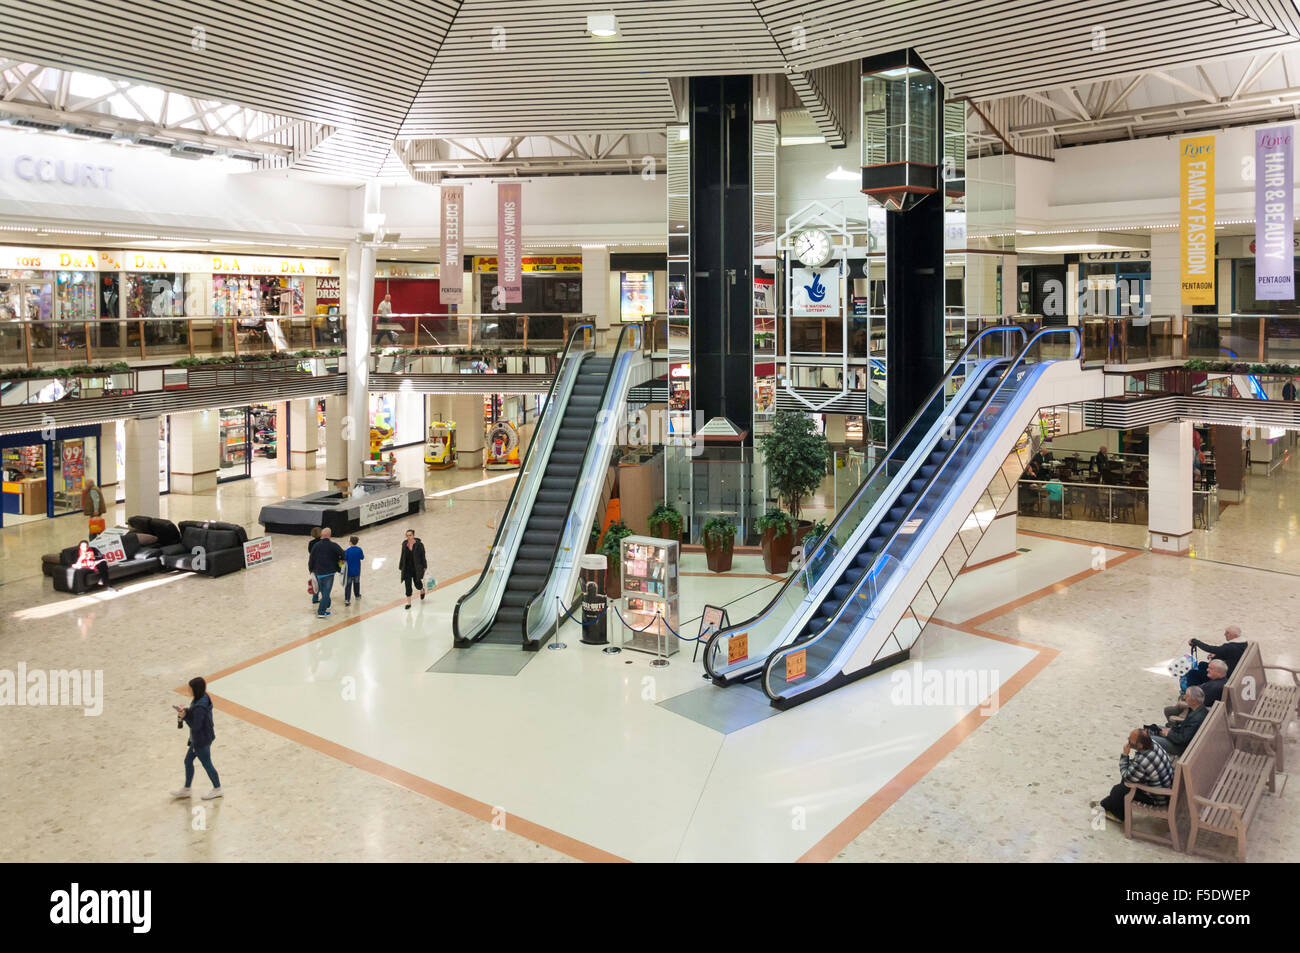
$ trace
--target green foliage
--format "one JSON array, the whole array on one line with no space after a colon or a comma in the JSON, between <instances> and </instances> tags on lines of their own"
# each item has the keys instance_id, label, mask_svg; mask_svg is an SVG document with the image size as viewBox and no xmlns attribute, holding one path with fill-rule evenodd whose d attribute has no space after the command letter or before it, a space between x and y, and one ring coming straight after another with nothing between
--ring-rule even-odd
<instances>
[{"instance_id":1,"label":"green foliage","mask_svg":"<svg viewBox=\"0 0 1300 953\"><path fill-rule=\"evenodd\" d=\"M755 521L755 528L760 534L772 528L777 536L782 535L793 530L796 522L782 510L772 508Z\"/></svg>"},{"instance_id":2,"label":"green foliage","mask_svg":"<svg viewBox=\"0 0 1300 953\"><path fill-rule=\"evenodd\" d=\"M821 537L825 535L828 529L828 523L826 519L821 519L814 523L804 538L805 547L811 543L815 544Z\"/></svg>"},{"instance_id":3,"label":"green foliage","mask_svg":"<svg viewBox=\"0 0 1300 953\"><path fill-rule=\"evenodd\" d=\"M798 520L803 500L816 491L825 477L830 450L826 437L816 432L814 420L806 413L782 410L775 413L771 432L757 437L763 455L771 486L775 489L778 499L793 517Z\"/></svg>"},{"instance_id":4,"label":"green foliage","mask_svg":"<svg viewBox=\"0 0 1300 953\"><path fill-rule=\"evenodd\" d=\"M681 513L673 507L661 502L651 513L647 519L647 523L652 528L661 523L669 523L669 531L672 539L680 539L683 525L683 518Z\"/></svg>"},{"instance_id":5,"label":"green foliage","mask_svg":"<svg viewBox=\"0 0 1300 953\"><path fill-rule=\"evenodd\" d=\"M738 527L725 517L721 516L715 516L707 521L701 529L701 543L707 547L730 548Z\"/></svg>"},{"instance_id":6,"label":"green foliage","mask_svg":"<svg viewBox=\"0 0 1300 953\"><path fill-rule=\"evenodd\" d=\"M1239 361L1208 361L1201 359L1192 359L1185 362L1183 366L1184 370L1220 373L1251 374L1266 374L1293 376L1300 377L1300 366L1277 362L1264 364Z\"/></svg>"},{"instance_id":7,"label":"green foliage","mask_svg":"<svg viewBox=\"0 0 1300 953\"><path fill-rule=\"evenodd\" d=\"M612 571L617 568L621 560L621 540L626 537L634 535L632 530L621 521L613 521L606 531L602 542L597 552L606 556L608 561L608 568Z\"/></svg>"}]
</instances>

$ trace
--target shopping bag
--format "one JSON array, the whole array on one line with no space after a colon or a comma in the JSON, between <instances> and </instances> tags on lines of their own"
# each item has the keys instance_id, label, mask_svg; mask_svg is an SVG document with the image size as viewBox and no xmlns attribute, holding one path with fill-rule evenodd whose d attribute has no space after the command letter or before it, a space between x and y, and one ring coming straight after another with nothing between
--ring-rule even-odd
<instances>
[{"instance_id":1,"label":"shopping bag","mask_svg":"<svg viewBox=\"0 0 1300 953\"><path fill-rule=\"evenodd\" d=\"M426 590L431 590L437 587L436 581L433 575L431 573L426 580Z\"/></svg>"},{"instance_id":2,"label":"shopping bag","mask_svg":"<svg viewBox=\"0 0 1300 953\"><path fill-rule=\"evenodd\" d=\"M318 584L315 576L311 575L308 579L307 584L307 591L309 595L315 595L318 591L317 586Z\"/></svg>"},{"instance_id":3,"label":"shopping bag","mask_svg":"<svg viewBox=\"0 0 1300 953\"><path fill-rule=\"evenodd\" d=\"M106 527L106 520L102 517L93 517L89 519L89 533L92 538L104 532Z\"/></svg>"}]
</instances>

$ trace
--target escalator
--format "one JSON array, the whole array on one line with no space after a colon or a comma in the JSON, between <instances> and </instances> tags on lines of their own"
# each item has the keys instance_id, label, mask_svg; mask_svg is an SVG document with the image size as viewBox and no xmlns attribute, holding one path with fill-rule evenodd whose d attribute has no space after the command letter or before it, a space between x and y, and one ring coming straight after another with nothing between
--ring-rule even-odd
<instances>
[{"instance_id":1,"label":"escalator","mask_svg":"<svg viewBox=\"0 0 1300 953\"><path fill-rule=\"evenodd\" d=\"M1000 327L981 332L968 346L890 450L835 519L804 565L791 576L775 599L758 616L712 635L704 653L706 671L720 687L744 681L762 689L776 708L787 708L903 659L996 515L1014 506L1017 480L1040 440L1040 407L1101 397L1101 372L1083 372L1078 365L1078 332L1072 328L1046 328L1027 341L1020 328ZM980 356L986 338L1017 333L1025 343L1014 355ZM1074 355L1062 360L1045 359L1044 341L1072 335Z\"/></svg>"},{"instance_id":2,"label":"escalator","mask_svg":"<svg viewBox=\"0 0 1300 953\"><path fill-rule=\"evenodd\" d=\"M555 629L558 598L567 607L576 584L577 555L584 551L594 519L630 380L632 363L639 354L639 326L625 326L612 353L599 355L590 345L593 329L584 325L572 333L526 454L483 572L474 587L458 601L453 618L454 645L463 648L479 643L510 644L536 651Z\"/></svg>"}]
</instances>

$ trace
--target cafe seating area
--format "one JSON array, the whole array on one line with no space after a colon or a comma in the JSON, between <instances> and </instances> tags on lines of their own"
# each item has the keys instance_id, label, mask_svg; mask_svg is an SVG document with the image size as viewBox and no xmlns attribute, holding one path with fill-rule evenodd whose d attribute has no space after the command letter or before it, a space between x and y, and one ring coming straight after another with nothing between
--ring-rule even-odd
<instances>
[{"instance_id":1,"label":"cafe seating area","mask_svg":"<svg viewBox=\"0 0 1300 953\"><path fill-rule=\"evenodd\" d=\"M1140 454L1111 454L1101 461L1096 454L1047 452L1036 456L1020 481L1018 513L1026 516L1118 523L1146 524L1148 517L1148 475L1147 456ZM1194 475L1194 492L1205 494L1214 489L1214 464L1209 454Z\"/></svg>"}]
</instances>

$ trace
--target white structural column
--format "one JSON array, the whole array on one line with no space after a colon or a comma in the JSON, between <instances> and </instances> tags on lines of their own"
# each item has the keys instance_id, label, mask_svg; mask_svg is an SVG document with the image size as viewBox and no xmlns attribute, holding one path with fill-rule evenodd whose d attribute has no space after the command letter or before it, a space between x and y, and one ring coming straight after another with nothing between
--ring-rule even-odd
<instances>
[{"instance_id":1,"label":"white structural column","mask_svg":"<svg viewBox=\"0 0 1300 953\"><path fill-rule=\"evenodd\" d=\"M347 447L345 458L347 462L346 478L354 484L362 476L362 462L369 453L369 427L368 372L372 324L374 279L376 255L374 246L354 242L348 248L346 256L347 343L347 377L346 412L342 421ZM332 450L327 450L327 457L331 462L331 472L335 471Z\"/></svg>"},{"instance_id":2,"label":"white structural column","mask_svg":"<svg viewBox=\"0 0 1300 953\"><path fill-rule=\"evenodd\" d=\"M131 418L124 421L125 439L124 453L125 459L125 506L127 515L159 516L159 480L158 417L141 419Z\"/></svg>"},{"instance_id":3,"label":"white structural column","mask_svg":"<svg viewBox=\"0 0 1300 953\"><path fill-rule=\"evenodd\" d=\"M609 335L609 329L619 323L615 310L610 304L611 290L610 253L607 246L583 245L582 250L582 311L594 315L598 342L605 340Z\"/></svg>"},{"instance_id":4,"label":"white structural column","mask_svg":"<svg viewBox=\"0 0 1300 953\"><path fill-rule=\"evenodd\" d=\"M1002 302L1001 315L1012 315L1019 312L1019 291L1018 258L1017 254L1007 254L1002 256ZM968 261L973 257L968 255Z\"/></svg>"},{"instance_id":5,"label":"white structural column","mask_svg":"<svg viewBox=\"0 0 1300 953\"><path fill-rule=\"evenodd\" d=\"M345 437L344 419L347 415L347 404L345 395L328 395L326 399L325 421L326 437L326 482L334 483L348 478L348 442Z\"/></svg>"},{"instance_id":6,"label":"white structural column","mask_svg":"<svg viewBox=\"0 0 1300 953\"><path fill-rule=\"evenodd\" d=\"M484 462L482 452L485 445L484 404L484 394L456 395L452 402L453 418L457 425L456 441L457 445L457 468L466 469L481 468Z\"/></svg>"},{"instance_id":7,"label":"white structural column","mask_svg":"<svg viewBox=\"0 0 1300 953\"><path fill-rule=\"evenodd\" d=\"M287 421L289 438L290 462L292 469L316 470L316 458L318 450L318 429L315 410L315 400L311 398L302 398L285 402L284 406L287 411L282 419ZM281 439L279 456L283 457L285 440Z\"/></svg>"},{"instance_id":8,"label":"white structural column","mask_svg":"<svg viewBox=\"0 0 1300 953\"><path fill-rule=\"evenodd\" d=\"M1152 551L1176 555L1186 555L1189 549L1193 520L1193 424L1187 421L1154 425L1150 427L1149 454L1149 528Z\"/></svg>"},{"instance_id":9,"label":"white structural column","mask_svg":"<svg viewBox=\"0 0 1300 953\"><path fill-rule=\"evenodd\" d=\"M1178 229L1153 229L1150 236L1150 282L1147 290L1150 295L1150 315L1155 316L1173 315L1175 324L1174 331L1181 334L1181 317L1180 238Z\"/></svg>"},{"instance_id":10,"label":"white structural column","mask_svg":"<svg viewBox=\"0 0 1300 953\"><path fill-rule=\"evenodd\" d=\"M170 415L171 437L171 488L173 492L188 494L204 493L215 490L218 482L220 433L217 412L210 409Z\"/></svg>"}]
</instances>

